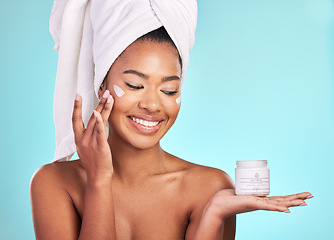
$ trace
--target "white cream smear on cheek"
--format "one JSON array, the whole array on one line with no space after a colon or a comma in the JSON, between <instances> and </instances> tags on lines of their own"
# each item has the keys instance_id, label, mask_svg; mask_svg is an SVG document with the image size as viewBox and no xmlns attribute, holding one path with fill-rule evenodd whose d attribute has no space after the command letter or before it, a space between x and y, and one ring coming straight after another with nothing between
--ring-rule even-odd
<instances>
[{"instance_id":1,"label":"white cream smear on cheek","mask_svg":"<svg viewBox=\"0 0 334 240\"><path fill-rule=\"evenodd\" d=\"M114 91L118 97L122 97L124 95L124 91L119 87L116 85L113 86L114 90Z\"/></svg>"},{"instance_id":2,"label":"white cream smear on cheek","mask_svg":"<svg viewBox=\"0 0 334 240\"><path fill-rule=\"evenodd\" d=\"M179 96L176 100L176 102L179 106L181 102L181 96Z\"/></svg>"}]
</instances>

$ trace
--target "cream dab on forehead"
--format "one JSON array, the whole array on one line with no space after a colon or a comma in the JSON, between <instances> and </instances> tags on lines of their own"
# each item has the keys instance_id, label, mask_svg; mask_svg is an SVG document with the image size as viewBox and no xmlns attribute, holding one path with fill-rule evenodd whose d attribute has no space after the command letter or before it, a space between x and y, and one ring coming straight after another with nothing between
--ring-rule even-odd
<instances>
[{"instance_id":1,"label":"cream dab on forehead","mask_svg":"<svg viewBox=\"0 0 334 240\"><path fill-rule=\"evenodd\" d=\"M179 106L181 102L181 96L179 96L176 100L176 102Z\"/></svg>"},{"instance_id":2,"label":"cream dab on forehead","mask_svg":"<svg viewBox=\"0 0 334 240\"><path fill-rule=\"evenodd\" d=\"M124 91L119 87L116 85L113 86L115 92L118 97L122 97L124 95Z\"/></svg>"}]
</instances>

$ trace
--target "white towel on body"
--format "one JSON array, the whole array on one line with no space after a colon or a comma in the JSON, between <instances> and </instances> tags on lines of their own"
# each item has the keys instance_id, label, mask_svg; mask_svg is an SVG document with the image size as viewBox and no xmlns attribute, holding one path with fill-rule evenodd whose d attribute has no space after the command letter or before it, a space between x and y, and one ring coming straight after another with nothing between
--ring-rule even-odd
<instances>
[{"instance_id":1,"label":"white towel on body","mask_svg":"<svg viewBox=\"0 0 334 240\"><path fill-rule=\"evenodd\" d=\"M56 151L53 161L69 160L76 151L72 126L72 118L73 106L76 93L81 94L83 101L83 120L86 127L90 116L98 103L98 90L110 67L119 55L132 43L138 38L162 26L165 28L178 49L182 62L182 84L188 67L189 53L194 44L197 15L197 5L196 0L55 0L50 17L50 31L55 42L55 49L59 54L54 99L54 118L56 134Z\"/></svg>"}]
</instances>

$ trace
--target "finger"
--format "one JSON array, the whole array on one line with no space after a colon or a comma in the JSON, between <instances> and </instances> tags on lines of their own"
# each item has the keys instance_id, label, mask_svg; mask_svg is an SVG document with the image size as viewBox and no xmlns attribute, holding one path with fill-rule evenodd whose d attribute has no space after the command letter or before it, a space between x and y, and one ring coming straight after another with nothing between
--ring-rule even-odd
<instances>
[{"instance_id":1,"label":"finger","mask_svg":"<svg viewBox=\"0 0 334 240\"><path fill-rule=\"evenodd\" d=\"M307 192L303 192L301 193L295 194L283 196L269 197L271 199L279 201L284 201L298 199L304 199L302 200L308 199L313 197L311 193Z\"/></svg>"},{"instance_id":2,"label":"finger","mask_svg":"<svg viewBox=\"0 0 334 240\"><path fill-rule=\"evenodd\" d=\"M93 134L97 141L97 144L100 145L104 144L107 140L107 138L104 123L102 117L100 113L96 111L94 111L94 115L96 118L96 124L94 129L94 133Z\"/></svg>"},{"instance_id":3,"label":"finger","mask_svg":"<svg viewBox=\"0 0 334 240\"><path fill-rule=\"evenodd\" d=\"M110 97L110 93L109 90L106 90L101 98L100 97L99 103L96 108L95 110L99 112L100 114L104 108L106 101L107 103L108 97L109 95Z\"/></svg>"},{"instance_id":4,"label":"finger","mask_svg":"<svg viewBox=\"0 0 334 240\"><path fill-rule=\"evenodd\" d=\"M311 193L307 192L303 192L301 193L295 194L287 196L286 198L287 200L302 199L304 200L309 198L313 197Z\"/></svg>"},{"instance_id":5,"label":"finger","mask_svg":"<svg viewBox=\"0 0 334 240\"><path fill-rule=\"evenodd\" d=\"M101 114L103 121L103 122L105 126L107 122L110 115L111 111L113 107L114 101L113 97L110 95L109 95L102 111Z\"/></svg>"},{"instance_id":6,"label":"finger","mask_svg":"<svg viewBox=\"0 0 334 240\"><path fill-rule=\"evenodd\" d=\"M255 202L254 200L254 207L259 210L280 211L278 212L290 212L287 206L281 205L279 201L269 200L271 199L265 198L257 198Z\"/></svg>"},{"instance_id":7,"label":"finger","mask_svg":"<svg viewBox=\"0 0 334 240\"><path fill-rule=\"evenodd\" d=\"M93 112L88 123L86 128L86 132L87 136L91 136L94 132L94 128L96 123L96 117L94 116L94 112ZM95 110L96 111L100 113L104 107L104 106L107 101L108 96L110 96L110 94L109 90L106 90L103 95L99 102L99 103Z\"/></svg>"},{"instance_id":8,"label":"finger","mask_svg":"<svg viewBox=\"0 0 334 240\"><path fill-rule=\"evenodd\" d=\"M84 131L84 125L82 119L82 97L78 94L76 94L76 98L75 98L73 111L72 118L72 123L75 139L76 144L81 137Z\"/></svg>"},{"instance_id":9,"label":"finger","mask_svg":"<svg viewBox=\"0 0 334 240\"><path fill-rule=\"evenodd\" d=\"M280 201L270 200L266 201L270 204L277 205L287 207L287 208L292 207L301 206L305 206L307 205L304 200L300 199L296 199L294 200Z\"/></svg>"},{"instance_id":10,"label":"finger","mask_svg":"<svg viewBox=\"0 0 334 240\"><path fill-rule=\"evenodd\" d=\"M94 116L94 112L92 113L87 125L85 132L85 137L90 138L92 135L94 131L94 127L96 122L96 117Z\"/></svg>"},{"instance_id":11,"label":"finger","mask_svg":"<svg viewBox=\"0 0 334 240\"><path fill-rule=\"evenodd\" d=\"M292 200L288 202L282 202L282 206L283 205L289 208L290 207L304 206L308 206L307 205L304 200L300 199L295 199L297 200Z\"/></svg>"},{"instance_id":12,"label":"finger","mask_svg":"<svg viewBox=\"0 0 334 240\"><path fill-rule=\"evenodd\" d=\"M111 96L109 90L106 90L103 94L99 102L99 103L95 109L98 113L101 113L103 109L104 109L106 104L109 105L110 105L109 95L110 96ZM87 130L87 136L91 136L94 132L94 128L96 123L96 118L94 115L94 111L93 114L91 116L87 125L86 132ZM105 119L105 124L107 121L109 116L108 114L106 121ZM111 111L111 106L109 106L109 107Z\"/></svg>"},{"instance_id":13,"label":"finger","mask_svg":"<svg viewBox=\"0 0 334 240\"><path fill-rule=\"evenodd\" d=\"M277 211L283 212L290 213L290 212L289 208L292 207L303 206L307 206L307 205L304 200L300 199L289 200L283 201L278 201L268 198L266 199L260 199L264 202L266 202L263 204L259 204L259 202L257 207L259 207L264 210Z\"/></svg>"}]
</instances>

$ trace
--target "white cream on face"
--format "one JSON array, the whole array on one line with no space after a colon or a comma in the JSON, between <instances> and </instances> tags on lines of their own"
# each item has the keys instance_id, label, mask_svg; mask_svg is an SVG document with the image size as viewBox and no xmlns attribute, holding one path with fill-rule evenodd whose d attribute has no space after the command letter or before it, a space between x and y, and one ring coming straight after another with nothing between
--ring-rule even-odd
<instances>
[{"instance_id":1,"label":"white cream on face","mask_svg":"<svg viewBox=\"0 0 334 240\"><path fill-rule=\"evenodd\" d=\"M122 97L124 95L124 91L119 87L116 85L113 86L115 92L118 97Z\"/></svg>"},{"instance_id":2,"label":"white cream on face","mask_svg":"<svg viewBox=\"0 0 334 240\"><path fill-rule=\"evenodd\" d=\"M179 96L176 100L176 102L179 106L181 102L181 96Z\"/></svg>"}]
</instances>

